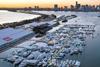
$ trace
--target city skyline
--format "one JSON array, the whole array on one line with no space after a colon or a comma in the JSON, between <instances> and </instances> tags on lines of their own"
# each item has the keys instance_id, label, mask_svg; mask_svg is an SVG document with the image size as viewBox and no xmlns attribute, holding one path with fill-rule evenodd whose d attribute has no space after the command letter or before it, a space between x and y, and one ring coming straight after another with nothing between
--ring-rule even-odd
<instances>
[{"instance_id":1,"label":"city skyline","mask_svg":"<svg viewBox=\"0 0 100 67\"><path fill-rule=\"evenodd\" d=\"M58 7L68 6L69 7L71 5L75 5L75 2L77 1L83 5L87 4L90 5L99 5L100 3L100 1L98 0L92 0L94 1L88 0L83 0L85 1L82 0L0 0L0 8L18 8L31 7L38 6L44 8L51 8L55 5L53 4L57 4L60 6Z\"/></svg>"}]
</instances>

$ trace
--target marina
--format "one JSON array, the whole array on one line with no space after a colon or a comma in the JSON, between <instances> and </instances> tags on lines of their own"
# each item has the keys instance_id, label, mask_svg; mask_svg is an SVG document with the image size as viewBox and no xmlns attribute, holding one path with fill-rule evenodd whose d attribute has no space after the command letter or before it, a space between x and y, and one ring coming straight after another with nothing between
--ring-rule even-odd
<instances>
[{"instance_id":1,"label":"marina","mask_svg":"<svg viewBox=\"0 0 100 67\"><path fill-rule=\"evenodd\" d=\"M82 66L81 60L79 59L75 59L70 57L76 56L77 57L81 55L82 54L84 54L84 50L86 49L86 46L88 46L87 41L88 37L92 38L96 37L94 35L95 31L95 27L96 27L94 23L89 22L85 21L83 21L81 17L77 17L75 20L75 18L70 20L67 21L69 22L64 22L63 24L62 20L58 20L58 22L61 24L56 27L54 27L46 33L46 35L40 38L36 38L34 37L27 41L15 47L8 50L11 53L10 54L9 56L8 54L8 58L6 55L3 55L8 52L6 51L0 55L0 57L5 57L5 61L7 61L11 63L15 66L22 67L24 67L28 65L29 66L33 66L35 65L37 67L39 66L44 67L50 66L55 67L55 66L60 67L71 67L69 66L75 67L85 67L84 65ZM83 22L88 22L86 23ZM24 45L26 46L23 46ZM9 50L12 50L10 51Z\"/></svg>"}]
</instances>

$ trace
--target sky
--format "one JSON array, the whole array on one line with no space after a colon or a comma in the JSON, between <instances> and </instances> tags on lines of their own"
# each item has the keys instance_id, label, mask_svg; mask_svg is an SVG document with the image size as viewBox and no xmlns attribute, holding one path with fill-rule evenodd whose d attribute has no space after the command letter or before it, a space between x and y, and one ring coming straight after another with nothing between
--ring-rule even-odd
<instances>
[{"instance_id":1,"label":"sky","mask_svg":"<svg viewBox=\"0 0 100 67\"><path fill-rule=\"evenodd\" d=\"M36 5L36 6L45 7L53 7L54 4L58 4L60 8L61 7L64 6L68 6L72 5L70 4L75 5L75 1L77 1L82 4L85 5L83 4L95 5L99 5L100 4L100 0L0 0L0 9L1 7L6 8L12 8L25 7L30 7L28 6L33 7Z\"/></svg>"}]
</instances>

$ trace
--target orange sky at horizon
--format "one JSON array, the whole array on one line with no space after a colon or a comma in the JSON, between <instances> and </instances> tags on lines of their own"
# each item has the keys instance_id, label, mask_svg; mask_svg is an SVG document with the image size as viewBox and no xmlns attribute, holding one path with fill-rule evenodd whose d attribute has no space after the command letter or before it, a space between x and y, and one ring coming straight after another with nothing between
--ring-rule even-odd
<instances>
[{"instance_id":1,"label":"orange sky at horizon","mask_svg":"<svg viewBox=\"0 0 100 67\"><path fill-rule=\"evenodd\" d=\"M4 0L0 0L0 8L17 8L21 7L19 8L26 7L30 7L28 6L33 7L36 5L36 6L45 7L53 7L54 4L58 4L61 8L61 6L66 6L75 5L75 2L77 1L82 4L85 5L83 4L95 5L99 5L100 4L100 0Z\"/></svg>"}]
</instances>

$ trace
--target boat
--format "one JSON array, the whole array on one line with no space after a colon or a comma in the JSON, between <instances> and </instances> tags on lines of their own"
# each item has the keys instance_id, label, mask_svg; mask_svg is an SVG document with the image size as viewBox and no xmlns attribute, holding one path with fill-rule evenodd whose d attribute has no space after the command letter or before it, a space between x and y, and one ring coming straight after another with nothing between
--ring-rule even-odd
<instances>
[{"instance_id":1,"label":"boat","mask_svg":"<svg viewBox=\"0 0 100 67\"><path fill-rule=\"evenodd\" d=\"M23 57L19 57L18 60L17 58L13 64L15 66L21 63L24 59Z\"/></svg>"},{"instance_id":2,"label":"boat","mask_svg":"<svg viewBox=\"0 0 100 67\"><path fill-rule=\"evenodd\" d=\"M74 65L76 66L74 67L80 67L80 62L78 61L76 61Z\"/></svg>"},{"instance_id":3,"label":"boat","mask_svg":"<svg viewBox=\"0 0 100 67\"><path fill-rule=\"evenodd\" d=\"M38 62L38 60L23 60L19 65L18 67L27 67L27 65L33 65L33 66L37 64Z\"/></svg>"},{"instance_id":4,"label":"boat","mask_svg":"<svg viewBox=\"0 0 100 67\"><path fill-rule=\"evenodd\" d=\"M74 65L76 61L74 59L71 64Z\"/></svg>"}]
</instances>

